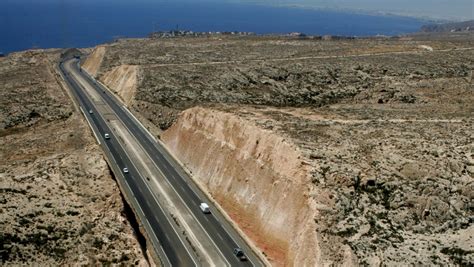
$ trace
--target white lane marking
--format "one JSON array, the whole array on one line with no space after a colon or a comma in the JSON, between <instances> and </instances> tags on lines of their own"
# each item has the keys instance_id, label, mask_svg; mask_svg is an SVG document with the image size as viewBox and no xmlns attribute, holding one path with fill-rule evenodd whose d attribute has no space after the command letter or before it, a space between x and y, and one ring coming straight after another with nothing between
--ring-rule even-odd
<instances>
[{"instance_id":1,"label":"white lane marking","mask_svg":"<svg viewBox=\"0 0 474 267\"><path fill-rule=\"evenodd\" d=\"M83 77L79 75L80 76L75 76L77 77L76 81L80 84L77 84L84 89L86 94L90 95L90 96L92 99L91 103L92 102L100 102L101 98L100 96L95 89L89 87L92 87L91 84L86 81Z\"/></svg>"},{"instance_id":2,"label":"white lane marking","mask_svg":"<svg viewBox=\"0 0 474 267\"><path fill-rule=\"evenodd\" d=\"M125 178L125 176L123 180L124 180L125 184L135 200L135 205L140 211L147 225L148 225L148 229L152 230L153 232L151 225L148 220L137 200L133 193L133 192L130 187L130 186ZM166 258L164 259L161 260L165 260L168 265L166 266L170 266L172 265L169 259L169 258L165 252L161 242L160 241L156 235L155 236L156 241L157 239L158 245L162 253L160 254L162 255ZM165 231L166 236L168 237L168 236ZM119 165L117 164L116 164L117 166ZM123 173L122 176L123 178Z\"/></svg>"},{"instance_id":3,"label":"white lane marking","mask_svg":"<svg viewBox=\"0 0 474 267\"><path fill-rule=\"evenodd\" d=\"M159 167L156 164L152 159L153 163L158 170L165 179L166 181L180 199L183 204L184 202L184 207L186 208L197 223L205 234L207 235L209 239L215 247L217 251L222 257L228 265L229 266L231 266L230 262L227 259L223 253L214 241L210 236L209 234L195 215L191 210L191 208L187 204L178 193L174 187L166 177Z\"/></svg>"},{"instance_id":4,"label":"white lane marking","mask_svg":"<svg viewBox=\"0 0 474 267\"><path fill-rule=\"evenodd\" d=\"M213 244L218 252L227 263L230 267L230 264L222 252L209 235L206 230L195 216L193 212L190 209L190 208L182 198L177 192L173 185L172 186L168 179L165 179L172 189L174 190L176 194L180 199L183 204L184 202L184 206L189 212L201 228L205 234L206 234ZM155 161L151 159L151 157L148 153L143 147L141 143L140 143L132 132L119 116L116 117L121 121L123 126L127 129L132 138L136 139L138 144L149 158L153 164L160 172L164 178L167 178L166 177L162 172L160 168L156 165ZM138 121L138 125L139 125L148 132L148 134L152 136L142 124ZM145 182L146 185L152 193L153 197L155 197L154 193L153 192L149 187L148 183ZM133 162L134 161L131 161L137 171L138 172L139 172L141 177L144 177L138 170ZM167 157L164 157L166 161L167 162L172 166L166 158ZM125 152L130 159L128 152L124 150ZM154 138L152 139L156 142L158 141ZM168 168L167 171L169 172ZM155 201L157 201L156 198ZM186 246L185 247L187 250Z\"/></svg>"},{"instance_id":5,"label":"white lane marking","mask_svg":"<svg viewBox=\"0 0 474 267\"><path fill-rule=\"evenodd\" d=\"M91 123L89 120L89 119L82 108L82 106L79 106L79 107L85 118L92 132L95 137L95 138L99 145L101 145L101 143Z\"/></svg>"},{"instance_id":6,"label":"white lane marking","mask_svg":"<svg viewBox=\"0 0 474 267\"><path fill-rule=\"evenodd\" d=\"M143 215L145 222L148 226L149 229L152 229L151 225L146 217L133 192L131 189L129 184L125 178L119 166L109 148L108 145L104 145L106 146L102 146L107 150L111 157L111 159L114 163L116 167L115 169L119 169L118 172L120 173L119 176L122 176L122 182L119 182L125 185L131 195L131 196L134 200L135 205ZM167 265L167 266L171 266L171 263L161 244L161 242L157 239L155 234L155 236L154 240L157 240L159 248L160 249L162 253L160 254L165 257L162 260L166 261ZM123 160L120 153L119 152L119 157ZM81 109L82 112L85 113L84 112L81 106L79 105ZM100 115L99 115L102 119L104 117ZM85 93L85 97L88 98L86 94ZM92 103L93 103L90 99L88 100ZM93 130L94 134L95 136L95 132Z\"/></svg>"},{"instance_id":7,"label":"white lane marking","mask_svg":"<svg viewBox=\"0 0 474 267\"><path fill-rule=\"evenodd\" d=\"M162 143L160 142L154 138L152 134L147 130L125 106L121 107L133 116L139 126L147 132L157 144L154 145L155 147L162 155L164 159L170 166L174 166L165 154L166 153L170 153L168 152L162 153L160 148L156 145ZM236 241L232 235L221 225L224 231L225 231L235 244L239 245L239 242L236 242ZM204 228L200 223L198 220L199 224L206 234L214 244L217 248L217 246ZM184 203L185 203L182 199L180 195L176 192L175 188L171 185L168 179L165 179L171 187L176 193L183 202ZM161 171L161 170L156 164L154 160L151 160L157 169L161 172L162 176L166 178L162 172ZM130 128L129 130L127 126L119 116L117 116L117 117L127 129L131 134ZM190 190L195 194L195 196L199 198L199 193L198 195L192 187L193 186L189 186ZM104 84L99 81L96 80L96 79L92 79L99 83L105 88L108 89ZM142 144L139 142L137 143L141 146L143 151L147 154L149 153L145 150L144 151ZM222 253L222 252L219 248L218 250L219 252L228 263L228 261L227 260ZM170 172L165 163L163 166L167 171L168 172ZM193 213L191 211L191 215L197 220L197 219ZM253 262L249 257L249 261L254 265L255 265ZM250 248L250 246L246 244L245 240L244 243L246 246ZM220 219L219 221L216 216L215 218L220 224ZM173 175L172 174L173 178L178 179ZM115 98L113 98L114 100L112 101L116 102ZM151 191L153 196L154 196L153 191ZM134 135L132 136L136 139L137 139ZM186 204L185 206L189 209L189 208ZM231 230L233 228L232 224L231 226ZM145 183L147 186L148 187L148 183ZM148 155L150 159L151 159L150 155ZM90 74L89 77L91 77ZM178 172L177 169L176 172Z\"/></svg>"},{"instance_id":8,"label":"white lane marking","mask_svg":"<svg viewBox=\"0 0 474 267\"><path fill-rule=\"evenodd\" d=\"M217 245L203 226L192 211L190 207L183 199L178 193L175 188L157 165L155 161L151 157L149 153L145 150L143 146L132 133L129 128L124 124L126 123L120 122L126 130L130 136L144 153L149 160L164 179L170 188L174 191L176 196L180 199L182 205L194 219L195 223L196 221L198 226L199 225L201 229L212 243L214 246L217 253L221 255L221 259L223 259L230 267L230 264L227 259ZM189 234L192 235L194 240L199 241L195 233L191 230L190 223L185 218L181 216L184 224L186 224L190 230ZM210 263L213 260L211 259L202 246L200 246L202 252L205 257L206 255ZM150 187L150 186L147 182L146 185L152 193L154 197L154 192ZM149 173L153 173L146 165L144 166L148 171ZM171 206L175 206L171 203L170 204Z\"/></svg>"},{"instance_id":9,"label":"white lane marking","mask_svg":"<svg viewBox=\"0 0 474 267\"><path fill-rule=\"evenodd\" d=\"M129 191L137 204L137 205L144 217L146 222L149 226L149 229L153 229L152 228L141 207L133 194L133 192L130 187L126 179L123 179ZM174 228L173 227L172 228L174 232L177 233L178 237L188 253L191 256L190 252L181 238ZM158 240L160 247L163 252L163 254L166 258L166 259L170 266L171 266L171 264L168 257L164 251L159 241L160 240ZM118 165L113 156L112 157L112 158L119 170L122 169ZM106 121L100 112L97 112L104 122ZM140 175L142 175L140 173L134 164L132 160L130 160L130 161ZM169 220L166 215L165 216L165 217L172 227L172 223ZM165 214L165 213L163 209L157 201L158 205L163 212ZM191 258L197 267L197 264L193 257L191 257ZM118 153L119 157L123 160L121 153ZM112 154L110 150L106 145L107 151L108 149L111 156ZM122 147L123 150L127 155L130 158L125 149ZM72 68L70 73L76 72ZM120 147L120 144L117 139L117 143ZM122 172L121 176L125 178ZM88 98L87 94L85 94L85 97ZM169 236L165 233L170 241ZM93 101L88 100L93 104ZM81 110L84 114L84 112L81 107ZM154 197L154 195L152 192L152 196ZM73 76L75 76L74 73ZM155 236L156 238L156 233Z\"/></svg>"},{"instance_id":10,"label":"white lane marking","mask_svg":"<svg viewBox=\"0 0 474 267\"><path fill-rule=\"evenodd\" d=\"M128 108L124 105L122 107L128 114L132 116L132 117L138 125L140 125L151 138L156 142L157 142L157 141L156 137L151 134L148 129L144 127L145 126L141 124L141 123Z\"/></svg>"},{"instance_id":11,"label":"white lane marking","mask_svg":"<svg viewBox=\"0 0 474 267\"><path fill-rule=\"evenodd\" d=\"M159 202L156 198L155 195L148 185L149 184L144 181L143 181L143 177L144 177L139 170L128 153L125 148L122 147L122 148L124 152L130 160L131 164L132 164L139 175L147 188L150 192L155 201L159 207L163 212L165 215L165 217L169 223L170 223L171 227L176 234L183 245L185 249L196 266L198 266L198 263L197 263L186 245L181 236L178 232L173 226L174 225L171 221L166 214L165 210L162 207Z\"/></svg>"}]
</instances>

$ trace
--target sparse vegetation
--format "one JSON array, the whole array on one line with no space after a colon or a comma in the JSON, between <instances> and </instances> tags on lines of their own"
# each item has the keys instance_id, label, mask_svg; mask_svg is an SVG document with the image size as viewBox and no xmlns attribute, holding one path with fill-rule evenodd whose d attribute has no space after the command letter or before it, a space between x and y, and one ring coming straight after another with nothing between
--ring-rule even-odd
<instances>
[{"instance_id":1,"label":"sparse vegetation","mask_svg":"<svg viewBox=\"0 0 474 267\"><path fill-rule=\"evenodd\" d=\"M315 189L319 193L309 198L323 206L314 220L322 241L319 252L337 262L344 258L342 245L347 245L360 264L375 265L377 261L389 265L439 265L460 264L452 256L438 255L442 247L450 247L453 242L466 244L473 241L463 231L472 231L472 226L463 219L474 215L469 203L473 191L474 155L471 139L474 113L471 74L474 64L473 35L433 37L425 36L417 37L328 41L304 40L274 37L225 38L156 40L124 40L107 47L98 75L99 79L115 67L125 64L138 65L140 70L136 93L130 104L147 125L167 130L181 111L197 106L231 113L262 128L277 133L294 142L307 158L301 160L304 166L311 166L309 192ZM257 148L263 142L254 140ZM434 52L427 52L426 47L433 48Z\"/></svg>"},{"instance_id":2,"label":"sparse vegetation","mask_svg":"<svg viewBox=\"0 0 474 267\"><path fill-rule=\"evenodd\" d=\"M108 176L109 171L86 125L74 109L68 96L56 80L53 65L58 61L59 51L41 51L37 50L12 54L0 60L0 145L0 211L2 218L0 229L0 266L28 266L95 265L95 255L90 254L90 244L86 241L97 234L108 236L116 236L113 247L97 244L104 258L119 258L125 250L128 257L122 257L121 265L131 265L144 259L131 228L122 223L120 216L123 206L116 183ZM96 201L92 204L80 195L95 197ZM88 184L90 176L94 178L94 183Z\"/></svg>"}]
</instances>

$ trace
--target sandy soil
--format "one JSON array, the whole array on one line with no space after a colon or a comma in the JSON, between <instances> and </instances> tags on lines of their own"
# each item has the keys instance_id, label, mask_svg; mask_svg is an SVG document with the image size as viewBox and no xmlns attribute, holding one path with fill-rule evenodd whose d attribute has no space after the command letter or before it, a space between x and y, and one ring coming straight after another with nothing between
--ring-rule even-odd
<instances>
[{"instance_id":1,"label":"sandy soil","mask_svg":"<svg viewBox=\"0 0 474 267\"><path fill-rule=\"evenodd\" d=\"M108 88L112 88L120 97L124 103L128 105L131 101L136 92L137 83L139 70L137 66L123 65L115 68L109 72L104 75L103 79L104 83Z\"/></svg>"},{"instance_id":2,"label":"sandy soil","mask_svg":"<svg viewBox=\"0 0 474 267\"><path fill-rule=\"evenodd\" d=\"M207 184L209 190L233 218L260 247L275 265L300 266L305 265L469 265L474 262L472 206L474 165L473 130L474 100L472 77L474 66L474 35L430 36L424 35L390 39L332 40L307 40L273 37L228 37L125 40L108 46L97 75L101 79L114 68L124 65L139 66L141 74L129 106L142 118L166 131L162 137L200 182ZM276 140L285 140L290 146L282 150L274 143L261 141L271 136ZM294 165L295 161L300 167L288 167L302 171L299 176L277 170ZM292 202L278 215L282 199ZM301 211L302 218L295 224L293 210Z\"/></svg>"},{"instance_id":3,"label":"sandy soil","mask_svg":"<svg viewBox=\"0 0 474 267\"><path fill-rule=\"evenodd\" d=\"M97 145L80 113L75 110L67 94L58 83L52 65L58 61L60 51L29 51L10 55L0 62L0 82L2 86L0 92L0 224L0 262L4 265L97 265L117 263L128 265L148 265L134 232L127 219L120 192Z\"/></svg>"}]
</instances>

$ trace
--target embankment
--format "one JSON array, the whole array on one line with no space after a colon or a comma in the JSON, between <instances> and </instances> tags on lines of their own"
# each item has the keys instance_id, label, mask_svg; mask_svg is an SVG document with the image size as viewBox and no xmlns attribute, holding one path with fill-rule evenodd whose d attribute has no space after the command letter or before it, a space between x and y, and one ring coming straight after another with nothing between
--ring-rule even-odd
<instances>
[{"instance_id":1,"label":"embankment","mask_svg":"<svg viewBox=\"0 0 474 267\"><path fill-rule=\"evenodd\" d=\"M309 205L309 172L306 165L302 165L302 156L296 147L287 139L255 125L230 113L202 108L192 108L182 113L176 123L161 136L171 150L187 167L198 181L208 189L210 193L240 227L264 252L275 266L291 265L298 266L314 265L317 260L317 242L313 219L314 214Z\"/></svg>"},{"instance_id":2,"label":"embankment","mask_svg":"<svg viewBox=\"0 0 474 267\"><path fill-rule=\"evenodd\" d=\"M136 91L138 78L139 69L137 65L121 65L105 70L102 65L102 63L106 54L107 50L105 46L97 46L84 62L82 66L89 74L98 79L115 92L123 100L125 104L129 105Z\"/></svg>"},{"instance_id":3,"label":"embankment","mask_svg":"<svg viewBox=\"0 0 474 267\"><path fill-rule=\"evenodd\" d=\"M106 52L106 47L104 46L99 46L94 49L94 50L87 58L84 62L82 66L89 74L95 77L96 77L100 69L104 56Z\"/></svg>"},{"instance_id":4,"label":"embankment","mask_svg":"<svg viewBox=\"0 0 474 267\"><path fill-rule=\"evenodd\" d=\"M138 66L126 65L122 65L112 69L112 70L106 73L102 76L100 80L109 88L110 88L121 97L124 102L128 105L131 101L136 92L138 76Z\"/></svg>"}]
</instances>

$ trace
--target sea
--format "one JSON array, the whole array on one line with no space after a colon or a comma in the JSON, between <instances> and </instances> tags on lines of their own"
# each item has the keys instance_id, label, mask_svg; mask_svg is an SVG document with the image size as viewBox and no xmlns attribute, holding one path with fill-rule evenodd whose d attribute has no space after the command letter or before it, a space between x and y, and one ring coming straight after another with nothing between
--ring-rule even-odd
<instances>
[{"instance_id":1,"label":"sea","mask_svg":"<svg viewBox=\"0 0 474 267\"><path fill-rule=\"evenodd\" d=\"M424 22L419 19L398 16L353 14L355 13L308 9L296 7L281 7L200 0L167 1L159 0L37 0L0 0L0 52L7 54L12 52L35 48L89 47L121 38L145 37L153 31L188 30L199 32L231 31L252 32L259 34L279 34L298 32L310 35L339 35L350 36L399 35L418 31Z\"/></svg>"}]
</instances>

